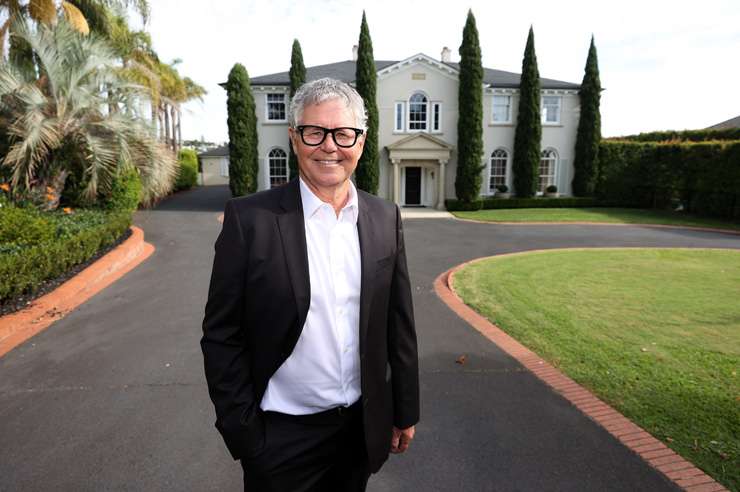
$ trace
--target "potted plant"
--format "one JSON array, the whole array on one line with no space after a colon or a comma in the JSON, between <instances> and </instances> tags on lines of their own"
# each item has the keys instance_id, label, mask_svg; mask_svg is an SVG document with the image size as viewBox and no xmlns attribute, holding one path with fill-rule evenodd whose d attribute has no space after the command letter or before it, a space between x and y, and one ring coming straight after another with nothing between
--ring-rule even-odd
<instances>
[{"instance_id":1,"label":"potted plant","mask_svg":"<svg viewBox=\"0 0 740 492\"><path fill-rule=\"evenodd\" d=\"M554 198L558 197L560 195L557 191L557 187L554 185L548 185L545 192L545 197Z\"/></svg>"},{"instance_id":2,"label":"potted plant","mask_svg":"<svg viewBox=\"0 0 740 492\"><path fill-rule=\"evenodd\" d=\"M508 191L508 186L504 184L496 186L496 191L495 197L506 199L510 198L511 194Z\"/></svg>"}]
</instances>

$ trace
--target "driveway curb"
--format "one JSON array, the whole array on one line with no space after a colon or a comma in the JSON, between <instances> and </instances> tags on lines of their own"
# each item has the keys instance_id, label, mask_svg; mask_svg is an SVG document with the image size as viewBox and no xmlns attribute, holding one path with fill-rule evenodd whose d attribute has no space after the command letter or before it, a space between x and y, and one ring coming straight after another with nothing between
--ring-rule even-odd
<instances>
[{"instance_id":1,"label":"driveway curb","mask_svg":"<svg viewBox=\"0 0 740 492\"><path fill-rule=\"evenodd\" d=\"M644 227L671 229L684 229L703 232L712 232L725 233L735 235L740 235L740 230L725 229L705 227L664 224L634 223L617 223L584 221L522 221L487 221L483 220L462 218L453 215L453 218L460 221L484 224L503 225L519 225L528 226L557 225L578 225L601 226Z\"/></svg>"},{"instance_id":2,"label":"driveway curb","mask_svg":"<svg viewBox=\"0 0 740 492\"><path fill-rule=\"evenodd\" d=\"M727 491L727 489L694 465L683 458L647 432L568 377L469 307L465 305L454 289L454 276L457 271L466 266L492 257L483 257L460 264L440 274L434 281L434 288L437 295L450 309L489 340L515 359L591 419L673 482L688 492L708 492ZM547 249L496 255L495 257L519 255L539 251L558 251L558 249ZM565 248L569 249L588 249L586 248Z\"/></svg>"},{"instance_id":3,"label":"driveway curb","mask_svg":"<svg viewBox=\"0 0 740 492\"><path fill-rule=\"evenodd\" d=\"M132 225L132 234L128 239L51 292L34 300L30 306L17 312L0 317L0 357L30 338L48 327L56 321L123 276L150 256L155 250L154 246L145 242L143 230Z\"/></svg>"}]
</instances>

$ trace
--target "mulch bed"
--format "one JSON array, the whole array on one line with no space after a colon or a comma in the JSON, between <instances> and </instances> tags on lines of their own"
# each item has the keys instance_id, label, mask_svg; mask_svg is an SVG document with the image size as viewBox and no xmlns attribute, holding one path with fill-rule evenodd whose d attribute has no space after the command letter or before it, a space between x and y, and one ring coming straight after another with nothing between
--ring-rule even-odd
<instances>
[{"instance_id":1,"label":"mulch bed","mask_svg":"<svg viewBox=\"0 0 740 492\"><path fill-rule=\"evenodd\" d=\"M86 261L75 266L58 277L42 282L33 293L25 293L13 298L0 300L0 316L12 313L20 310L30 305L36 299L52 291L65 282L74 276L101 257L119 245L131 236L131 230L129 227L114 243L98 251L90 258Z\"/></svg>"}]
</instances>

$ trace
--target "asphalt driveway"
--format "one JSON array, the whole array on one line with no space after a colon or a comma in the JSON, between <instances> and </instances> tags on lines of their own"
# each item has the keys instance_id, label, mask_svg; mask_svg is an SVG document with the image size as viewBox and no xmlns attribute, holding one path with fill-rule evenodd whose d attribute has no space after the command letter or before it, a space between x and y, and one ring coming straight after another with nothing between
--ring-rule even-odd
<instances>
[{"instance_id":1,"label":"asphalt driveway","mask_svg":"<svg viewBox=\"0 0 740 492\"><path fill-rule=\"evenodd\" d=\"M134 222L157 249L147 261L40 334L0 358L0 491L73 490L240 490L242 468L231 460L213 425L214 415L204 380L199 340L215 240L221 227L216 219L228 197L228 187L205 187L172 196L154 210L137 212ZM574 490L629 491L676 490L675 486L455 315L435 296L432 283L440 272L472 258L522 250L583 246L662 246L740 248L740 235L670 229L573 225L528 226L479 224L447 219L411 219L404 222L421 357L422 419L408 454L393 457L370 482L370 491L569 491ZM460 353L468 355L464 367L454 362Z\"/></svg>"}]
</instances>

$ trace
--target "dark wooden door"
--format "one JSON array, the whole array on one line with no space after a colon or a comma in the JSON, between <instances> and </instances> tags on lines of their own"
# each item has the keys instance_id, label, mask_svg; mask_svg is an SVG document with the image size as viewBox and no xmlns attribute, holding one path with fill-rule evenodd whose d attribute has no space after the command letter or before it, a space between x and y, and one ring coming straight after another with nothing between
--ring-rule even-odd
<instances>
[{"instance_id":1,"label":"dark wooden door","mask_svg":"<svg viewBox=\"0 0 740 492\"><path fill-rule=\"evenodd\" d=\"M421 205L421 167L405 167L405 205Z\"/></svg>"}]
</instances>

